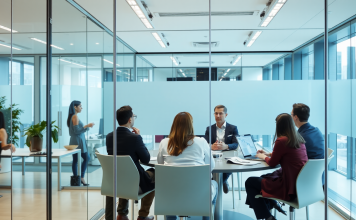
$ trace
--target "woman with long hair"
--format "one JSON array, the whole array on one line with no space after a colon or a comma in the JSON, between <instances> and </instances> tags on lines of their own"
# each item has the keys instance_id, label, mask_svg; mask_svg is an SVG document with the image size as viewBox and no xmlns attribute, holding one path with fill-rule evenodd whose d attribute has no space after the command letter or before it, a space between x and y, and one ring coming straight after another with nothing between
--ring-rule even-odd
<instances>
[{"instance_id":1,"label":"woman with long hair","mask_svg":"<svg viewBox=\"0 0 356 220\"><path fill-rule=\"evenodd\" d=\"M275 220L274 216L271 215L270 210L274 208L286 215L285 211L281 208L277 202L273 200L262 198L255 198L256 195L262 194L263 197L269 197L281 199L287 201L293 200L296 196L296 182L298 174L308 160L304 139L297 131L291 115L283 113L276 117L276 129L274 141L273 153L268 153L262 150L259 150L256 156L259 158L264 160L269 166L273 167L279 164L281 165L281 169L269 174L258 177L251 177L246 180L245 185L247 196L246 203L251 208L253 208L257 219Z\"/></svg>"},{"instance_id":2,"label":"woman with long hair","mask_svg":"<svg viewBox=\"0 0 356 220\"><path fill-rule=\"evenodd\" d=\"M81 113L82 109L82 106L80 101L72 101L69 107L68 119L67 120L67 125L69 129L70 141L69 145L78 145L77 149L81 149L81 156L83 160L81 168L81 182L84 186L88 186L90 184L86 184L84 177L87 166L90 159L90 155L89 155L86 142L84 133L94 126L94 123L90 123L84 126L82 122L79 120L78 113ZM73 174L75 177L79 174L77 173L78 167L77 169L78 163L78 158L76 154L73 154L73 159L72 168Z\"/></svg>"},{"instance_id":3,"label":"woman with long hair","mask_svg":"<svg viewBox=\"0 0 356 220\"><path fill-rule=\"evenodd\" d=\"M0 111L0 161L1 163L1 154L2 150L6 150L10 149L13 152L17 151L16 150L15 146L13 144L9 144L7 143L8 139L8 136L6 131L5 122L4 114ZM0 163L0 168L1 168L1 164Z\"/></svg>"},{"instance_id":4,"label":"woman with long hair","mask_svg":"<svg viewBox=\"0 0 356 220\"><path fill-rule=\"evenodd\" d=\"M210 155L210 149L208 144L204 138L199 138L194 135L193 123L193 119L190 113L186 112L179 112L175 117L171 129L169 137L161 141L158 154L157 159L158 164L186 166L197 165L211 164L211 170L213 170L215 166L214 160ZM213 179L211 183L212 197L212 201L213 207L216 203L217 191L217 184ZM167 216L167 220L174 220L178 217L174 216ZM210 217L204 216L202 220L206 220Z\"/></svg>"}]
</instances>

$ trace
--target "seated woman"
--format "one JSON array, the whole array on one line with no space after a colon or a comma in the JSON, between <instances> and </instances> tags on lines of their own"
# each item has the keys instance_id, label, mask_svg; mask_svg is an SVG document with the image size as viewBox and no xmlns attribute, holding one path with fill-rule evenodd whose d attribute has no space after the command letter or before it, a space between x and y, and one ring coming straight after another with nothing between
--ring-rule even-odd
<instances>
[{"instance_id":1,"label":"seated woman","mask_svg":"<svg viewBox=\"0 0 356 220\"><path fill-rule=\"evenodd\" d=\"M245 185L247 196L246 203L251 208L253 208L257 219L261 219L274 220L275 218L271 215L270 211L273 207L285 214L285 213L277 203L276 201L263 198L255 198L256 195L262 194L263 197L271 197L289 201L294 199L296 195L296 182L299 172L308 160L306 149L304 144L305 142L301 135L297 132L291 115L284 113L277 116L276 121L276 129L273 152L270 155L262 150L258 151L256 156L266 161L269 166L273 167L279 164L281 165L281 169L261 177L251 177L246 180Z\"/></svg>"},{"instance_id":2,"label":"seated woman","mask_svg":"<svg viewBox=\"0 0 356 220\"><path fill-rule=\"evenodd\" d=\"M194 133L193 124L193 119L190 113L186 112L181 112L176 115L173 122L170 133L168 138L162 140L159 147L159 152L157 156L158 164L188 166L194 165L198 165L211 164L211 169L212 171L215 165L213 158L210 155L210 149L208 144L204 138L195 137ZM211 182L212 197L212 201L213 207L216 203L217 191L217 184L213 179ZM167 216L167 220L174 220L178 217L174 216ZM205 216L204 215L203 220L207 220L210 218Z\"/></svg>"},{"instance_id":3,"label":"seated woman","mask_svg":"<svg viewBox=\"0 0 356 220\"><path fill-rule=\"evenodd\" d=\"M9 149L14 153L16 149L14 145L12 144L7 144L8 140L8 136L6 131L5 122L4 114L0 111L0 145L0 163L1 161L1 154L2 150L7 150ZM1 163L0 165L0 170L1 168Z\"/></svg>"}]
</instances>

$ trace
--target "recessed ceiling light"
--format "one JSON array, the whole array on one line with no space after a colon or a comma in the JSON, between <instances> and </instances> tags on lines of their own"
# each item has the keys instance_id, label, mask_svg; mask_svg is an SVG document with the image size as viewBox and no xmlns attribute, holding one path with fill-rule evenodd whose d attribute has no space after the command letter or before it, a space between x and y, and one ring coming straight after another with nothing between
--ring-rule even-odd
<instances>
[{"instance_id":1,"label":"recessed ceiling light","mask_svg":"<svg viewBox=\"0 0 356 220\"><path fill-rule=\"evenodd\" d=\"M260 35L261 35L262 31L254 31L252 32L251 32L248 38L244 43L245 46L248 47L252 46L252 45Z\"/></svg>"},{"instance_id":2,"label":"recessed ceiling light","mask_svg":"<svg viewBox=\"0 0 356 220\"><path fill-rule=\"evenodd\" d=\"M177 58L171 57L170 57L175 65L178 66L179 64L176 59Z\"/></svg>"},{"instance_id":3,"label":"recessed ceiling light","mask_svg":"<svg viewBox=\"0 0 356 220\"><path fill-rule=\"evenodd\" d=\"M65 62L76 65L83 67L87 67L84 65L82 65L72 61L68 61L63 59L57 59L63 62Z\"/></svg>"},{"instance_id":4,"label":"recessed ceiling light","mask_svg":"<svg viewBox=\"0 0 356 220\"><path fill-rule=\"evenodd\" d=\"M241 56L237 56L234 61L231 62L231 64L236 65L241 58Z\"/></svg>"},{"instance_id":5,"label":"recessed ceiling light","mask_svg":"<svg viewBox=\"0 0 356 220\"><path fill-rule=\"evenodd\" d=\"M267 27L268 25L276 15L282 7L283 7L287 0L274 0L268 7L265 11L265 16L262 17L262 21L261 21L259 26L263 27Z\"/></svg>"},{"instance_id":6,"label":"recessed ceiling light","mask_svg":"<svg viewBox=\"0 0 356 220\"><path fill-rule=\"evenodd\" d=\"M95 43L98 45L100 43Z\"/></svg>"},{"instance_id":7,"label":"recessed ceiling light","mask_svg":"<svg viewBox=\"0 0 356 220\"><path fill-rule=\"evenodd\" d=\"M166 46L163 40L163 36L162 38L159 33L155 32L152 33L152 34L154 37L158 42L161 46L161 47L166 48Z\"/></svg>"},{"instance_id":8,"label":"recessed ceiling light","mask_svg":"<svg viewBox=\"0 0 356 220\"><path fill-rule=\"evenodd\" d=\"M133 0L126 0L126 1L138 17L146 27L147 28L152 29L153 27L153 26L148 15L146 10L142 4L140 0L139 1Z\"/></svg>"},{"instance_id":9,"label":"recessed ceiling light","mask_svg":"<svg viewBox=\"0 0 356 220\"><path fill-rule=\"evenodd\" d=\"M0 43L0 46L5 46L3 47L11 48L11 46L5 43ZM12 46L13 49L18 50L22 50L18 48Z\"/></svg>"},{"instance_id":10,"label":"recessed ceiling light","mask_svg":"<svg viewBox=\"0 0 356 220\"><path fill-rule=\"evenodd\" d=\"M11 33L11 29L4 26L0 25L0 28L6 30L6 31L10 31ZM15 33L19 31L12 30L13 33Z\"/></svg>"},{"instance_id":11,"label":"recessed ceiling light","mask_svg":"<svg viewBox=\"0 0 356 220\"><path fill-rule=\"evenodd\" d=\"M75 45L72 43L70 43L70 45Z\"/></svg>"},{"instance_id":12,"label":"recessed ceiling light","mask_svg":"<svg viewBox=\"0 0 356 220\"><path fill-rule=\"evenodd\" d=\"M40 40L36 38L29 38L31 39L38 42L45 44L48 44L44 41ZM60 50L65 50L63 48L56 46L52 44L51 47L53 47Z\"/></svg>"}]
</instances>

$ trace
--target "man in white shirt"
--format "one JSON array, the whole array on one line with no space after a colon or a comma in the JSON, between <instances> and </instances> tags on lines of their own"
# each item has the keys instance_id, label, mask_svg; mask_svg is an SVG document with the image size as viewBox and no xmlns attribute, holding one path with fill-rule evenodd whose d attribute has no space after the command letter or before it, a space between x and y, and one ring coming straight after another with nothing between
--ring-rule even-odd
<instances>
[{"instance_id":1,"label":"man in white shirt","mask_svg":"<svg viewBox=\"0 0 356 220\"><path fill-rule=\"evenodd\" d=\"M214 113L216 124L211 126L211 138L209 141L209 127L206 128L205 138L208 143L211 143L211 150L236 150L238 146L236 136L238 133L237 127L226 122L227 112L227 108L223 105L217 105L214 109ZM229 191L229 186L227 181L231 173L223 173L223 189L226 195Z\"/></svg>"}]
</instances>

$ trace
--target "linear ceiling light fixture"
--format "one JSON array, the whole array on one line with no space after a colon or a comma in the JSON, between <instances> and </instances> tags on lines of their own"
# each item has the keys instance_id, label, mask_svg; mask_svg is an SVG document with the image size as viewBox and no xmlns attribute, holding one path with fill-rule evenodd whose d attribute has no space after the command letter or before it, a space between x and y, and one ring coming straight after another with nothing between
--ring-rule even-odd
<instances>
[{"instance_id":1,"label":"linear ceiling light fixture","mask_svg":"<svg viewBox=\"0 0 356 220\"><path fill-rule=\"evenodd\" d=\"M111 64L112 64L114 63L108 60L104 59L102 60ZM121 65L117 64L115 65L119 66Z\"/></svg>"},{"instance_id":2,"label":"linear ceiling light fixture","mask_svg":"<svg viewBox=\"0 0 356 220\"><path fill-rule=\"evenodd\" d=\"M59 60L63 62L64 62L76 65L83 67L87 67L84 65L82 65L75 62L62 59L57 59Z\"/></svg>"},{"instance_id":3,"label":"linear ceiling light fixture","mask_svg":"<svg viewBox=\"0 0 356 220\"><path fill-rule=\"evenodd\" d=\"M180 63L177 58L171 57L170 57L175 65L178 66Z\"/></svg>"},{"instance_id":4,"label":"linear ceiling light fixture","mask_svg":"<svg viewBox=\"0 0 356 220\"><path fill-rule=\"evenodd\" d=\"M244 43L245 46L248 47L252 46L252 45L260 35L261 35L262 31L255 31L251 32L249 36L245 42Z\"/></svg>"},{"instance_id":5,"label":"linear ceiling light fixture","mask_svg":"<svg viewBox=\"0 0 356 220\"><path fill-rule=\"evenodd\" d=\"M11 29L4 26L0 25L0 28L5 30L11 32L11 30ZM18 32L19 31L13 30L12 31L14 33Z\"/></svg>"},{"instance_id":6,"label":"linear ceiling light fixture","mask_svg":"<svg viewBox=\"0 0 356 220\"><path fill-rule=\"evenodd\" d=\"M36 38L29 38L31 39L38 42L45 44L48 44L44 41L40 40ZM56 46L52 44L51 47L61 50L65 50L63 48Z\"/></svg>"},{"instance_id":7,"label":"linear ceiling light fixture","mask_svg":"<svg viewBox=\"0 0 356 220\"><path fill-rule=\"evenodd\" d=\"M141 1L139 0L126 0L126 1L135 13L146 27L146 28L150 29L154 28L153 25L150 20L152 20L153 16L149 11L146 4L143 5Z\"/></svg>"},{"instance_id":8,"label":"linear ceiling light fixture","mask_svg":"<svg viewBox=\"0 0 356 220\"><path fill-rule=\"evenodd\" d=\"M261 14L260 13L261 23L258 25L262 27L267 27L268 25L280 10L283 7L287 0L269 0L268 4L267 2L267 7L263 10Z\"/></svg>"},{"instance_id":9,"label":"linear ceiling light fixture","mask_svg":"<svg viewBox=\"0 0 356 220\"><path fill-rule=\"evenodd\" d=\"M236 65L241 58L241 56L237 56L234 61L230 62L232 65Z\"/></svg>"},{"instance_id":10,"label":"linear ceiling light fixture","mask_svg":"<svg viewBox=\"0 0 356 220\"><path fill-rule=\"evenodd\" d=\"M5 46L3 47L11 48L11 45L4 43L0 43L0 46ZM22 50L18 48L12 46L13 49L18 50Z\"/></svg>"},{"instance_id":11,"label":"linear ceiling light fixture","mask_svg":"<svg viewBox=\"0 0 356 220\"><path fill-rule=\"evenodd\" d=\"M164 35L163 33L153 32L152 34L154 37L163 48L167 48L165 47L170 45L168 41L166 40Z\"/></svg>"}]
</instances>

